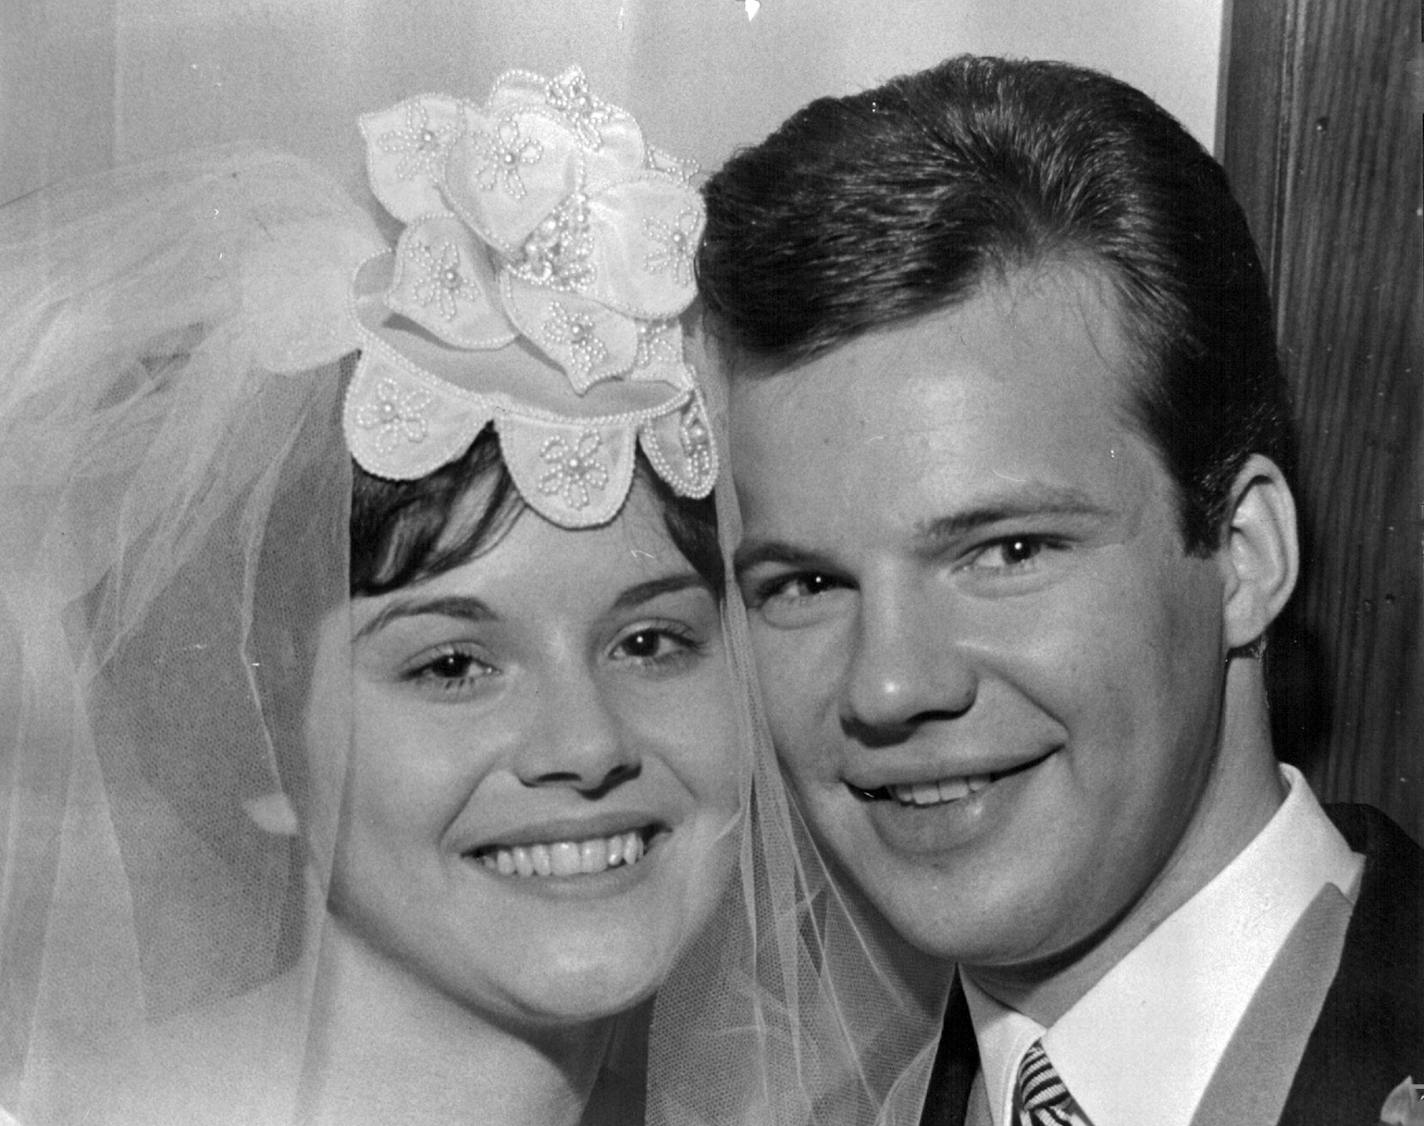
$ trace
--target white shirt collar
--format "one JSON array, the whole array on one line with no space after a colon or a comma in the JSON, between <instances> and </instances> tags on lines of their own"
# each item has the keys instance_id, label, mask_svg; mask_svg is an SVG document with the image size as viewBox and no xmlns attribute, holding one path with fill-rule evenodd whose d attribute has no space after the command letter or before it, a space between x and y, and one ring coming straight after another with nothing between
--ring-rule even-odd
<instances>
[{"instance_id":1,"label":"white shirt collar","mask_svg":"<svg viewBox=\"0 0 1424 1126\"><path fill-rule=\"evenodd\" d=\"M1009 1124L1017 1069L1024 1053L1040 1036L1053 1065L1093 1126L1134 1126L1148 1120L1160 1126L1187 1126L1248 1004L1296 922L1325 883L1335 884L1354 905L1364 859L1350 850L1296 769L1283 764L1280 771L1289 793L1258 836L1216 876L1133 949L1049 1029L1002 1005L962 976L980 1050L984 1081L995 1126Z\"/></svg>"}]
</instances>

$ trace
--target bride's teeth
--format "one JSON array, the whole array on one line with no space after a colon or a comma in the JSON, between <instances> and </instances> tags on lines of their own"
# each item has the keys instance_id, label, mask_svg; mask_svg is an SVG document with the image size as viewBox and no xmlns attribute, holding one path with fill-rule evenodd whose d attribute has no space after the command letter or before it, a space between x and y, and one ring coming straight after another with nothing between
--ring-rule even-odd
<instances>
[{"instance_id":1,"label":"bride's teeth","mask_svg":"<svg viewBox=\"0 0 1424 1126\"><path fill-rule=\"evenodd\" d=\"M595 840L591 840L583 843L580 847L580 856L579 869L581 873L591 874L606 870L608 863L608 854L610 850L606 842Z\"/></svg>"},{"instance_id":2,"label":"bride's teeth","mask_svg":"<svg viewBox=\"0 0 1424 1126\"><path fill-rule=\"evenodd\" d=\"M580 869L581 857L579 846L572 842L558 842L549 847L551 874L557 876L568 876L578 873Z\"/></svg>"},{"instance_id":3,"label":"bride's teeth","mask_svg":"<svg viewBox=\"0 0 1424 1126\"><path fill-rule=\"evenodd\" d=\"M510 847L498 847L479 856L481 865L502 875L523 877L542 876L566 877L584 874L595 874L617 866L629 866L640 861L646 850L641 833L635 830L603 838L593 838L582 841L562 841Z\"/></svg>"},{"instance_id":4,"label":"bride's teeth","mask_svg":"<svg viewBox=\"0 0 1424 1126\"><path fill-rule=\"evenodd\" d=\"M976 792L988 786L992 779L990 774L981 774L967 777L965 783L969 792Z\"/></svg>"}]
</instances>

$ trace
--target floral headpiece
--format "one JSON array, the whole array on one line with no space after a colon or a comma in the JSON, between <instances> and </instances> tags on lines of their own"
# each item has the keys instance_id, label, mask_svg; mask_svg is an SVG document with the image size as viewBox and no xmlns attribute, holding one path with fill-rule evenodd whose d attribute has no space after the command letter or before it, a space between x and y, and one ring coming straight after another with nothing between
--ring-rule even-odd
<instances>
[{"instance_id":1,"label":"floral headpiece","mask_svg":"<svg viewBox=\"0 0 1424 1126\"><path fill-rule=\"evenodd\" d=\"M630 486L637 445L660 476L681 496L705 497L715 482L717 465L705 403L683 354L679 316L694 298L692 261L705 217L700 197L690 183L694 168L647 145L633 116L591 94L581 69L572 68L553 80L518 70L500 76L484 106L441 95L419 96L361 119L369 179L377 200L405 226L394 249L366 261L357 272L353 293L362 351L346 400L344 427L350 451L363 469L384 478L415 479L462 455L485 425L494 422L505 462L524 499L547 519L566 527L594 526L616 516Z\"/></svg>"}]
</instances>

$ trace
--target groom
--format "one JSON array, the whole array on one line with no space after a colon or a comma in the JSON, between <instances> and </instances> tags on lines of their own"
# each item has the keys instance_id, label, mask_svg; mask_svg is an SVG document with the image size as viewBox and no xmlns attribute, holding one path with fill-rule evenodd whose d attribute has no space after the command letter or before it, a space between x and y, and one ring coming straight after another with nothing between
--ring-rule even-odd
<instances>
[{"instance_id":1,"label":"groom","mask_svg":"<svg viewBox=\"0 0 1424 1126\"><path fill-rule=\"evenodd\" d=\"M1293 590L1298 560L1285 394L1262 267L1221 169L1167 114L1139 92L1101 75L1060 64L962 57L859 95L814 102L711 179L699 275L710 328L731 374L731 445L746 534L736 556L774 740L801 805L818 837L890 922L915 945L960 965L923 1122L1186 1126L1190 1123L1370 1123L1407 1075L1424 1081L1424 855L1396 826L1368 807L1321 807L1300 775L1273 758L1262 669L1266 632Z\"/></svg>"}]
</instances>

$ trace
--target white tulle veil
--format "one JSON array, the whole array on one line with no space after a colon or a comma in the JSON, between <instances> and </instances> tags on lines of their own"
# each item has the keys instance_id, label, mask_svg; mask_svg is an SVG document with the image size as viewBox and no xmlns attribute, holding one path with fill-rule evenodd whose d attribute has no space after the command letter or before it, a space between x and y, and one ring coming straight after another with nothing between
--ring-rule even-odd
<instances>
[{"instance_id":1,"label":"white tulle veil","mask_svg":"<svg viewBox=\"0 0 1424 1126\"><path fill-rule=\"evenodd\" d=\"M301 680L310 657L292 624L348 602L351 469L339 419L353 363L339 330L354 269L388 242L371 200L356 201L310 163L265 149L241 145L172 157L45 189L0 209L0 774L0 1103L26 1126L103 1121L101 1107L143 1106L152 1077L199 1075L234 1122L302 1122L303 1092L322 1068L312 976L299 973L304 945L319 941L323 882L334 833L294 818L290 796L308 786L342 786L339 762L320 781L302 777L290 749L299 720L285 686ZM748 763L739 869L711 926L696 937L655 1000L648 1028L631 1018L607 1065L640 1083L646 1044L646 1121L665 1125L917 1122L946 984L829 876L790 806L755 707L744 624L733 592L726 627L744 698L738 702ZM280 1011L295 1035L270 1041L257 1065L228 1059L231 1044L193 1019L219 1005L235 1044ZM724 544L735 542L737 519L728 486L717 489Z\"/></svg>"}]
</instances>

